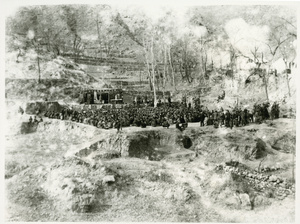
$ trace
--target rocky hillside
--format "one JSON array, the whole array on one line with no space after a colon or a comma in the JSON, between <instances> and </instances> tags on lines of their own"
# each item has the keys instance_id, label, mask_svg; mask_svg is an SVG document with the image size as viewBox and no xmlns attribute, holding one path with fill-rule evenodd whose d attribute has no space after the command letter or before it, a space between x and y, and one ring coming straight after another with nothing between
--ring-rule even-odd
<instances>
[{"instance_id":1,"label":"rocky hillside","mask_svg":"<svg viewBox=\"0 0 300 224\"><path fill-rule=\"evenodd\" d=\"M38 80L37 61L31 60L29 56L25 57L17 63L12 57L16 55L7 54L6 67L6 81L5 85L6 89L6 98L11 99L34 100L65 100L69 102L77 101L81 88L100 88L104 85L103 81L95 78L84 71L80 66L69 59L60 56L52 60L42 63L41 61L41 80L39 83Z\"/></svg>"}]
</instances>

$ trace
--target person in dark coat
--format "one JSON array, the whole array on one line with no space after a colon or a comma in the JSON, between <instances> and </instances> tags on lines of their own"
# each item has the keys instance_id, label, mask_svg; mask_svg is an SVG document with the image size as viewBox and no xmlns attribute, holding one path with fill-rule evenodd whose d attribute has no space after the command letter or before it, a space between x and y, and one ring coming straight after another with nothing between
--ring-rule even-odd
<instances>
[{"instance_id":1,"label":"person in dark coat","mask_svg":"<svg viewBox=\"0 0 300 224\"><path fill-rule=\"evenodd\" d=\"M229 126L232 130L234 123L234 118L232 114L230 112L229 115Z\"/></svg>"},{"instance_id":2,"label":"person in dark coat","mask_svg":"<svg viewBox=\"0 0 300 224\"><path fill-rule=\"evenodd\" d=\"M162 125L164 127L170 128L169 127L170 125L168 121L166 120L168 119L164 119Z\"/></svg>"},{"instance_id":3,"label":"person in dark coat","mask_svg":"<svg viewBox=\"0 0 300 224\"><path fill-rule=\"evenodd\" d=\"M141 128L146 128L147 125L145 121L143 119L141 122L141 126L140 124Z\"/></svg>"},{"instance_id":4,"label":"person in dark coat","mask_svg":"<svg viewBox=\"0 0 300 224\"><path fill-rule=\"evenodd\" d=\"M158 126L157 125L157 122L155 117L153 117L151 122L151 126L154 127Z\"/></svg>"},{"instance_id":5,"label":"person in dark coat","mask_svg":"<svg viewBox=\"0 0 300 224\"><path fill-rule=\"evenodd\" d=\"M172 97L168 96L168 102L169 106L171 103L171 98Z\"/></svg>"},{"instance_id":6,"label":"person in dark coat","mask_svg":"<svg viewBox=\"0 0 300 224\"><path fill-rule=\"evenodd\" d=\"M22 116L24 113L24 111L22 107L20 105L18 111Z\"/></svg>"},{"instance_id":7,"label":"person in dark coat","mask_svg":"<svg viewBox=\"0 0 300 224\"><path fill-rule=\"evenodd\" d=\"M264 103L262 108L263 116L263 120L269 119L270 117L268 110L269 104L270 103Z\"/></svg>"},{"instance_id":8,"label":"person in dark coat","mask_svg":"<svg viewBox=\"0 0 300 224\"><path fill-rule=\"evenodd\" d=\"M219 124L218 121L219 123L218 118L219 120L219 115L217 111L213 111L213 115L212 113L213 119L213 124L215 128L217 128Z\"/></svg>"},{"instance_id":9,"label":"person in dark coat","mask_svg":"<svg viewBox=\"0 0 300 224\"><path fill-rule=\"evenodd\" d=\"M185 130L184 129L181 125L179 120L178 119L175 126L176 128L177 129L181 131Z\"/></svg>"},{"instance_id":10,"label":"person in dark coat","mask_svg":"<svg viewBox=\"0 0 300 224\"><path fill-rule=\"evenodd\" d=\"M34 116L34 118L33 123L38 124L40 122L38 121L36 116Z\"/></svg>"},{"instance_id":11,"label":"person in dark coat","mask_svg":"<svg viewBox=\"0 0 300 224\"><path fill-rule=\"evenodd\" d=\"M203 111L201 111L200 114L199 119L200 117L200 125L201 127L204 126L205 115Z\"/></svg>"},{"instance_id":12,"label":"person in dark coat","mask_svg":"<svg viewBox=\"0 0 300 224\"><path fill-rule=\"evenodd\" d=\"M225 127L230 127L231 114L230 113L228 109L225 114Z\"/></svg>"},{"instance_id":13,"label":"person in dark coat","mask_svg":"<svg viewBox=\"0 0 300 224\"><path fill-rule=\"evenodd\" d=\"M121 124L119 120L116 120L115 125L114 125L117 130L117 133L119 133L121 128Z\"/></svg>"}]
</instances>

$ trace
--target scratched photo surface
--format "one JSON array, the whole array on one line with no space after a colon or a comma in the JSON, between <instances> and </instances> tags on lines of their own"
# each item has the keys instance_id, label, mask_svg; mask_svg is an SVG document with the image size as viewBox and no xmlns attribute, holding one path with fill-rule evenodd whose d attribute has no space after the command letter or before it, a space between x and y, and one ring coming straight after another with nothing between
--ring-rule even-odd
<instances>
[{"instance_id":1,"label":"scratched photo surface","mask_svg":"<svg viewBox=\"0 0 300 224\"><path fill-rule=\"evenodd\" d=\"M296 109L297 31L297 10L300 5L284 5L191 5L177 4L153 5L149 4L99 4L29 5L17 6L7 14L5 22L5 137L5 222L188 222L199 223L208 222L225 223L247 222L256 223L295 222Z\"/></svg>"}]
</instances>

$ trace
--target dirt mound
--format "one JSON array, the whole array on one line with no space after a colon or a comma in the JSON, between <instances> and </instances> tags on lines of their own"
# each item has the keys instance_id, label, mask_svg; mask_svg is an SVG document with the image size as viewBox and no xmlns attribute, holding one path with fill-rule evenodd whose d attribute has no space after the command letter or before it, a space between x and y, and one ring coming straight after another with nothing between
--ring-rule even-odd
<instances>
[{"instance_id":1,"label":"dirt mound","mask_svg":"<svg viewBox=\"0 0 300 224\"><path fill-rule=\"evenodd\" d=\"M61 160L52 165L51 170L43 186L46 192L53 197L59 199L56 204L62 208L63 206L65 210L70 210L78 212L95 212L105 205L117 187L120 181L117 175L113 171L108 169L104 166L99 164L95 167L91 167L86 163L81 160L74 158L73 159ZM112 183L116 184L111 185Z\"/></svg>"},{"instance_id":2,"label":"dirt mound","mask_svg":"<svg viewBox=\"0 0 300 224\"><path fill-rule=\"evenodd\" d=\"M22 122L20 129L20 133L22 134L26 134L36 132L38 125L37 123Z\"/></svg>"},{"instance_id":3,"label":"dirt mound","mask_svg":"<svg viewBox=\"0 0 300 224\"><path fill-rule=\"evenodd\" d=\"M273 148L280 151L287 153L295 153L296 147L296 137L293 132L288 132L290 133L285 134L276 140L275 140L273 145L272 143L272 148Z\"/></svg>"},{"instance_id":4,"label":"dirt mound","mask_svg":"<svg viewBox=\"0 0 300 224\"><path fill-rule=\"evenodd\" d=\"M264 124L262 124L263 128L258 129L257 127L256 130L256 136L260 136L263 140L264 141L274 149L283 152L295 152L296 142L296 123L294 119L281 119L283 118L276 120L272 121L268 121ZM281 128L284 127L284 129Z\"/></svg>"},{"instance_id":5,"label":"dirt mound","mask_svg":"<svg viewBox=\"0 0 300 224\"><path fill-rule=\"evenodd\" d=\"M245 135L245 131L236 129L235 130L223 129L217 130L217 134L212 134L208 128L203 134L202 130L195 136L200 136L192 140L194 143L194 149L201 154L206 155L214 161L222 161L230 159L245 160L251 160L260 158L265 156L269 153L271 153L269 150L270 146L269 146L261 139L251 135Z\"/></svg>"}]
</instances>

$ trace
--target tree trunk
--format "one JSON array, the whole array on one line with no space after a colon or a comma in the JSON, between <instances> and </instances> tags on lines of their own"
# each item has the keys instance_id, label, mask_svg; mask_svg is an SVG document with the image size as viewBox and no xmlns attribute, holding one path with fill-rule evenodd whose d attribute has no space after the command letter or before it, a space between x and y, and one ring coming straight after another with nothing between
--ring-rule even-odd
<instances>
[{"instance_id":1,"label":"tree trunk","mask_svg":"<svg viewBox=\"0 0 300 224\"><path fill-rule=\"evenodd\" d=\"M287 72L286 73L286 78L288 90L289 97L291 97L290 89L289 80L289 76Z\"/></svg>"},{"instance_id":2,"label":"tree trunk","mask_svg":"<svg viewBox=\"0 0 300 224\"><path fill-rule=\"evenodd\" d=\"M152 79L153 90L154 100L154 108L158 107L157 106L157 98L156 94L155 79L155 71L154 66L155 68L154 61L155 61L154 56L153 49L154 39L152 35L150 48L151 56L151 65L153 78Z\"/></svg>"},{"instance_id":3,"label":"tree trunk","mask_svg":"<svg viewBox=\"0 0 300 224\"><path fill-rule=\"evenodd\" d=\"M231 66L232 78L232 91L235 91L233 90L234 84L234 73L233 66L233 62L231 62Z\"/></svg>"},{"instance_id":4,"label":"tree trunk","mask_svg":"<svg viewBox=\"0 0 300 224\"><path fill-rule=\"evenodd\" d=\"M267 87L266 72L263 71L263 81L265 89L266 97L266 98L269 103L268 91Z\"/></svg>"},{"instance_id":5,"label":"tree trunk","mask_svg":"<svg viewBox=\"0 0 300 224\"><path fill-rule=\"evenodd\" d=\"M289 77L287 69L288 69L287 61L285 61L286 73L286 79L288 91L289 97L291 97L290 88L289 81Z\"/></svg>"},{"instance_id":6,"label":"tree trunk","mask_svg":"<svg viewBox=\"0 0 300 224\"><path fill-rule=\"evenodd\" d=\"M202 81L204 85L206 82L205 75L206 77L206 68L204 59L203 54L204 54L202 48L201 50L201 70L202 72L201 74L200 72L200 77L201 75L202 74ZM201 77L200 78L199 80L201 80Z\"/></svg>"},{"instance_id":7,"label":"tree trunk","mask_svg":"<svg viewBox=\"0 0 300 224\"><path fill-rule=\"evenodd\" d=\"M176 91L175 76L173 69L171 58L171 54L170 45L168 49L169 63L171 68L171 72L173 81L173 86L175 91Z\"/></svg>"},{"instance_id":8,"label":"tree trunk","mask_svg":"<svg viewBox=\"0 0 300 224\"><path fill-rule=\"evenodd\" d=\"M163 98L165 104L165 96L166 80L166 72L167 56L167 52L166 47L165 45L163 50L164 58L164 67L163 78L163 82L162 86L163 90Z\"/></svg>"},{"instance_id":9,"label":"tree trunk","mask_svg":"<svg viewBox=\"0 0 300 224\"><path fill-rule=\"evenodd\" d=\"M156 66L156 77L159 77L157 78L156 78L157 86L157 90L160 91L160 74L158 69Z\"/></svg>"},{"instance_id":10,"label":"tree trunk","mask_svg":"<svg viewBox=\"0 0 300 224\"><path fill-rule=\"evenodd\" d=\"M146 62L147 68L147 72L149 80L150 91L151 90L152 92L152 87L151 76L149 62L147 55L147 52L145 42L143 37L143 47L145 55Z\"/></svg>"},{"instance_id":11,"label":"tree trunk","mask_svg":"<svg viewBox=\"0 0 300 224\"><path fill-rule=\"evenodd\" d=\"M37 48L37 58L38 72L39 77L38 78L38 83L42 82L41 81L40 66L39 51L39 45Z\"/></svg>"},{"instance_id":12,"label":"tree trunk","mask_svg":"<svg viewBox=\"0 0 300 224\"><path fill-rule=\"evenodd\" d=\"M75 62L77 62L76 51L76 45L77 35L75 34L74 33L75 37L74 35L73 48L73 52L75 57L74 61L75 59Z\"/></svg>"}]
</instances>

